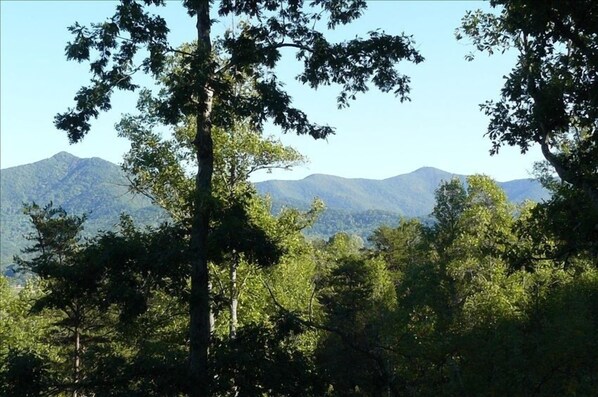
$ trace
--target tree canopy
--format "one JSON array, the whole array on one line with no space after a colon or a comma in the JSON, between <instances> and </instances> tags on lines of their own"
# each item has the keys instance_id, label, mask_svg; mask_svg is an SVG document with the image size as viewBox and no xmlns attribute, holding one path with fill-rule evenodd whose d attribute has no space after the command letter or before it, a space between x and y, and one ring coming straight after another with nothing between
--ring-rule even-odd
<instances>
[{"instance_id":1,"label":"tree canopy","mask_svg":"<svg viewBox=\"0 0 598 397\"><path fill-rule=\"evenodd\" d=\"M458 37L465 35L471 38L478 51L492 53L499 51L515 50L518 54L517 63L507 77L498 102L489 101L480 106L491 119L487 134L492 141L492 153L497 153L502 145L518 146L524 154L532 144L539 144L544 156L562 180L583 190L595 207L598 207L598 123L598 19L598 6L592 1L548 1L541 4L531 1L494 0L490 3L499 13L470 12L465 16Z\"/></svg>"},{"instance_id":2,"label":"tree canopy","mask_svg":"<svg viewBox=\"0 0 598 397\"><path fill-rule=\"evenodd\" d=\"M293 166L304 159L299 153L262 134L267 121L285 131L325 139L334 129L313 122L295 106L275 72L284 51L293 51L302 68L297 80L313 88L331 84L339 89L338 106L345 107L370 85L408 100L409 80L397 67L399 61L422 62L411 38L372 31L365 37L332 43L325 32L358 19L367 7L365 0L208 1L186 0L182 2L198 34L180 47L170 47L166 22L158 13L165 0L121 0L113 16L98 24L72 26L73 40L66 46L67 59L90 64L91 82L75 95L76 106L55 117L56 127L66 131L72 142L80 141L91 129L91 120L110 108L115 90L140 91L137 115L125 115L116 129L132 142L122 167L128 171L132 189L149 197L171 214L168 223L139 229L125 213L117 226L84 240L80 234L87 218L52 205L24 204L33 229L29 245L16 260L32 281L19 290L0 277L0 343L0 370L0 394L10 396L175 396L368 396L595 396L598 389L598 296L596 104L596 5L592 1L535 3L527 0L493 0L497 13L469 12L460 28L482 52L515 49L519 58L497 101L481 106L491 118L488 133L496 153L502 145L517 145L525 152L533 143L540 145L547 161L541 180L555 193L547 202L512 204L497 183L483 174L441 182L430 219L401 219L396 226L381 226L366 240L342 231L325 240L308 241L300 231L313 224L325 204L316 199L308 212L287 207L274 216L269 200L258 196L247 178L256 170ZM244 21L220 38L211 35L214 14L239 16ZM140 88L134 81L136 71L151 75L155 86Z\"/></svg>"},{"instance_id":3,"label":"tree canopy","mask_svg":"<svg viewBox=\"0 0 598 397\"><path fill-rule=\"evenodd\" d=\"M384 92L393 92L404 101L409 91L409 79L396 69L398 62L404 60L419 64L423 59L407 36L393 36L377 31L370 32L365 39L359 38L332 44L319 29L319 22L325 24L324 31L347 24L358 18L367 6L364 0L311 1L295 0L276 2L266 0L255 2L222 1L216 5L207 0L186 0L182 3L197 29L197 35L180 48L172 48L168 40L168 28L164 19L150 10L164 5L164 0L123 0L116 8L115 14L106 21L86 27L77 23L69 28L75 38L66 47L67 59L90 64L91 84L82 88L75 95L76 107L55 116L56 127L67 132L71 142L79 142L91 129L90 120L111 108L111 95L116 90L135 91L138 87L133 81L133 74L138 71L151 75L160 88L157 94L148 89L141 90L140 112L148 112L160 123L167 126L176 126L187 118L195 118L195 130L192 142L196 159L195 190L189 200L192 216L189 247L191 252L190 337L189 371L191 383L199 385L190 392L194 396L208 396L210 387L208 354L210 342L210 309L208 260L210 225L213 210L211 202L214 164L214 143L211 127L232 128L236 120L248 120L258 132L268 120L287 132L310 135L315 138L325 138L334 129L310 122L306 114L293 106L290 98L274 71L284 48L294 48L297 60L303 64L303 70L296 78L313 88L333 84L339 86L338 105L343 107L372 84ZM215 41L211 32L213 10L221 17L234 15L247 19L237 28Z\"/></svg>"}]
</instances>

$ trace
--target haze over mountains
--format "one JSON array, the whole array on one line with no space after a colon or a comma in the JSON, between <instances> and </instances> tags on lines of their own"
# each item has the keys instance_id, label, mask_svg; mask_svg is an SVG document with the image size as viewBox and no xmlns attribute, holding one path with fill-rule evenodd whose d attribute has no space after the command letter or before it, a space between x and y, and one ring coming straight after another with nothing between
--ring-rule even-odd
<instances>
[{"instance_id":1,"label":"haze over mountains","mask_svg":"<svg viewBox=\"0 0 598 397\"><path fill-rule=\"evenodd\" d=\"M89 234L113 228L122 212L128 213L140 224L156 224L167 219L167 215L145 197L129 193L126 179L119 166L98 158L82 159L62 151L51 158L34 163L1 170L0 211L0 263L5 267L26 243L23 235L30 230L26 216L22 212L22 204L34 201L42 206L51 201L74 214L89 213L86 229ZM396 224L401 217L427 217L434 206L434 191L442 180L466 177L426 166L410 173L382 180L350 179L327 175L312 175L302 180L292 181L275 180L256 183L257 192L270 195L275 212L284 205L307 209L315 197L322 199L328 209L308 234L325 237L342 230L365 236L380 224ZM522 179L500 183L511 201L520 202L526 199L537 201L547 198L548 194L536 180Z\"/></svg>"}]
</instances>

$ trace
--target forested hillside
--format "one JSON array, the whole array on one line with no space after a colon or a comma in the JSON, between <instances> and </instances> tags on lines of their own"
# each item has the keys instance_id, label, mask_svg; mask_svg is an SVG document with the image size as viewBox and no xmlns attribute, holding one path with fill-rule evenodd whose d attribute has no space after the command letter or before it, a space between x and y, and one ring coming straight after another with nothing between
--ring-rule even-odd
<instances>
[{"instance_id":1,"label":"forested hillside","mask_svg":"<svg viewBox=\"0 0 598 397\"><path fill-rule=\"evenodd\" d=\"M324 201L328 208L350 212L360 212L373 210L391 212L406 217L421 217L429 215L434 205L434 192L441 182L457 178L465 182L466 177L430 167L424 167L409 173L382 180L344 178L328 175L312 175L302 180L294 181L273 180L261 182L255 185L259 193L271 195L275 206L289 206L299 208L308 208L311 201L317 197ZM511 201L519 203L528 200L539 202L549 197L548 192L539 182L532 179L523 179L499 183Z\"/></svg>"},{"instance_id":2,"label":"forested hillside","mask_svg":"<svg viewBox=\"0 0 598 397\"><path fill-rule=\"evenodd\" d=\"M121 213L126 213L142 224L155 225L168 218L165 212L153 205L146 197L129 193L129 183L118 166L98 158L81 159L62 151L51 158L31 164L5 169L0 172L0 245L1 249L0 262L3 266L12 263L12 257L20 252L26 243L24 236L33 231L23 211L23 204L34 202L43 205L52 202L63 207L71 213L88 216L84 235L90 236L101 230L111 230L118 224Z\"/></svg>"},{"instance_id":3,"label":"forested hillside","mask_svg":"<svg viewBox=\"0 0 598 397\"><path fill-rule=\"evenodd\" d=\"M300 230L314 221L310 214L287 210L275 218L260 199L249 203L251 225L267 232L263 235L235 226L234 236L245 235L261 245L250 257L213 252L212 274L216 319L211 353L213 370L225 377L214 385L213 396L228 396L231 389L246 395L364 395L462 395L465 391L478 395L566 395L571 389L584 396L596 396L598 293L596 242L590 234L571 242L544 218L550 214L540 205L530 203L516 209L498 185L485 176L468 177L466 186L456 178L437 188L432 223L427 226L416 219L404 219L395 226L378 228L369 238L370 248L365 248L363 239L340 232L327 240L307 241ZM116 230L100 234L88 242L76 238L84 220L52 208L33 208L27 211L39 234L31 243L31 255L19 263L41 277L19 291L12 290L5 279L0 279L0 310L11 318L0 331L5 342L0 352L7 359L0 369L4 395L16 396L24 390L71 389L68 376L81 378L78 389L100 395L178 395L185 386L185 302L179 298L189 292L185 280L187 260L184 248L184 228L171 226L142 231L125 219ZM78 364L76 375L68 364L74 353ZM226 236L225 229L218 230L219 239ZM67 324L80 324L74 331Z\"/></svg>"},{"instance_id":4,"label":"forested hillside","mask_svg":"<svg viewBox=\"0 0 598 397\"><path fill-rule=\"evenodd\" d=\"M1 250L0 261L3 270L12 263L12 258L27 244L24 236L32 230L23 211L23 204L34 202L43 205L52 202L75 214L88 214L84 235L90 236L101 230L110 230L118 223L121 213L129 214L140 225L156 225L168 219L166 213L154 204L145 195L129 193L130 182L118 166L98 158L82 159L62 151L49 159L27 165L5 169L0 172L1 189L0 202L0 242ZM341 231L360 236L364 239L381 225L396 226L401 217L428 218L433 207L434 191L440 183L455 177L465 181L465 176L457 176L451 173L431 168L423 168L412 173L398 176L384 180L350 179L315 174L301 181L268 181L255 184L257 191L272 198L272 212L277 213L284 207L307 210L315 198L322 200L326 208L313 225L303 231L310 237L327 238ZM525 200L540 201L548 197L548 192L536 181L527 179L500 183L513 203Z\"/></svg>"}]
</instances>

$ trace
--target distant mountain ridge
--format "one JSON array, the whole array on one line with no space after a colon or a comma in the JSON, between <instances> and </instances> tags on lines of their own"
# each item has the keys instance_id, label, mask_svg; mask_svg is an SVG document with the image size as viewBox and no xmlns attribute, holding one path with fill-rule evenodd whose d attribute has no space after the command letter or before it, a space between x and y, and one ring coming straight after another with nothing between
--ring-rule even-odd
<instances>
[{"instance_id":1,"label":"distant mountain ridge","mask_svg":"<svg viewBox=\"0 0 598 397\"><path fill-rule=\"evenodd\" d=\"M0 170L0 264L5 267L27 242L22 236L30 230L27 218L22 212L22 204L34 201L42 206L51 201L74 214L90 214L85 229L90 233L100 230L111 230L117 222L121 213L129 213L139 224L155 224L168 218L165 212L155 206L145 197L128 193L128 182L119 166L99 158L82 159L65 152L61 152L50 158L34 163ZM307 208L316 196L326 203L327 211L308 233L316 236L325 237L340 231L347 231L365 236L381 224L396 224L401 217L427 217L434 206L434 192L441 181L457 177L464 181L465 177L430 167L424 167L413 172L381 180L343 178L329 175L315 174L301 180L291 181L274 180L255 183L258 193L270 195L275 211L284 206ZM517 202L527 199L539 201L548 197L548 192L536 181L528 179L499 183L512 201Z\"/></svg>"},{"instance_id":2,"label":"distant mountain ridge","mask_svg":"<svg viewBox=\"0 0 598 397\"><path fill-rule=\"evenodd\" d=\"M380 180L357 178L344 178L330 175L318 174L311 175L301 180L294 181L274 180L257 183L256 188L262 194L269 194L276 205L281 206L307 207L316 196L326 203L327 208L353 212L359 212L376 210L395 213L408 217L418 217L427 216L432 211L434 204L434 193L441 182L456 178L465 181L466 176L451 173L431 167L424 167L410 173ZM549 193L534 179L520 179L506 182L498 183L505 191L509 199L513 202L521 202L526 200L540 201L549 197Z\"/></svg>"}]
</instances>

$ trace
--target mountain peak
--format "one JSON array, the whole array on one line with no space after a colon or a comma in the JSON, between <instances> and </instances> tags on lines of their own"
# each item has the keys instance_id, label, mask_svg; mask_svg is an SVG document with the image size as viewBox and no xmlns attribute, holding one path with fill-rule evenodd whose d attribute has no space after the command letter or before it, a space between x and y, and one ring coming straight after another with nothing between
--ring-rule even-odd
<instances>
[{"instance_id":1,"label":"mountain peak","mask_svg":"<svg viewBox=\"0 0 598 397\"><path fill-rule=\"evenodd\" d=\"M70 161L74 160L79 159L79 158L65 151L61 151L50 158L51 159L59 161Z\"/></svg>"},{"instance_id":2,"label":"mountain peak","mask_svg":"<svg viewBox=\"0 0 598 397\"><path fill-rule=\"evenodd\" d=\"M424 166L426 167L421 167L410 173L415 174L431 175L434 174L449 174L454 175L453 173L446 171L434 167Z\"/></svg>"}]
</instances>

